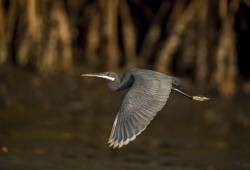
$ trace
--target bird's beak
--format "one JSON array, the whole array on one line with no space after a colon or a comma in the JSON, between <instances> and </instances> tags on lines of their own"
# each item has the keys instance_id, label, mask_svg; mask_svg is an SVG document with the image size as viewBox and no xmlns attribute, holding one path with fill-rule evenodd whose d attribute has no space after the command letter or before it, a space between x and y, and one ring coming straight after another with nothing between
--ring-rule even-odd
<instances>
[{"instance_id":1,"label":"bird's beak","mask_svg":"<svg viewBox=\"0 0 250 170\"><path fill-rule=\"evenodd\" d=\"M83 74L80 76L91 77L97 77L107 79L113 81L115 80L115 78L110 76L108 76L102 73L97 73L93 74Z\"/></svg>"}]
</instances>

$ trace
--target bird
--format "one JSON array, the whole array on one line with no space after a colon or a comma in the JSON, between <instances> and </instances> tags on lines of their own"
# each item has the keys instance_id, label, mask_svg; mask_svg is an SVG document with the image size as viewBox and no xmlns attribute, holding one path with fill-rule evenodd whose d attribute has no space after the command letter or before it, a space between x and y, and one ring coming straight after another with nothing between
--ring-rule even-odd
<instances>
[{"instance_id":1,"label":"bird","mask_svg":"<svg viewBox=\"0 0 250 170\"><path fill-rule=\"evenodd\" d=\"M115 72L108 72L89 74L82 74L82 76L87 77L96 77L106 79L109 81L108 85L112 91L117 91L128 90L124 96L119 110L115 118L108 142L109 146L115 148L120 148L134 140L139 135L143 132L153 119L156 115L165 105L169 97L171 91L173 90L177 92L186 97L196 101L206 101L210 98L203 96L192 96L181 90L180 85L180 79L176 77L167 75L166 74L151 70L135 68L131 68L120 78Z\"/></svg>"}]
</instances>

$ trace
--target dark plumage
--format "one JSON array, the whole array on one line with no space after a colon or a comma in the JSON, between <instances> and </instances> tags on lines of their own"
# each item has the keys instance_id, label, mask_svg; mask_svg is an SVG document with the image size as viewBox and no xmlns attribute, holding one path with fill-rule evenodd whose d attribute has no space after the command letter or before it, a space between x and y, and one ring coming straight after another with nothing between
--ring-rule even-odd
<instances>
[{"instance_id":1,"label":"dark plumage","mask_svg":"<svg viewBox=\"0 0 250 170\"><path fill-rule=\"evenodd\" d=\"M170 93L172 89L194 100L203 101L207 100L209 98L198 96L191 96L178 89L179 83L180 82L178 78L166 75L155 71L142 69L131 69L124 75L121 80L117 74L112 72L108 72L95 74L85 74L82 76L93 76L98 77L105 78L110 80L109 87L114 91L129 89L125 95L118 113L113 124L112 130L110 136L108 143L115 148L116 147L121 147L127 144L132 141L143 131L144 131L151 121L162 108L163 108L167 101Z\"/></svg>"}]
</instances>

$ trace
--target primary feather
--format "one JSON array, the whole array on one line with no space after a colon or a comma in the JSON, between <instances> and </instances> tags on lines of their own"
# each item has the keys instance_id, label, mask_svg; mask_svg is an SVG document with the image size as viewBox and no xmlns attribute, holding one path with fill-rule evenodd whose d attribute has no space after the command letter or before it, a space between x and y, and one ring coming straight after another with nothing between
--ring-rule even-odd
<instances>
[{"instance_id":1,"label":"primary feather","mask_svg":"<svg viewBox=\"0 0 250 170\"><path fill-rule=\"evenodd\" d=\"M154 117L165 105L170 93L173 81L176 81L176 79L172 77L155 71L138 69L133 69L126 74L133 77L133 81L132 85L125 96L123 100L119 111L115 119L110 136L108 143L113 147L121 147L127 144L132 141L143 131L144 131Z\"/></svg>"}]
</instances>

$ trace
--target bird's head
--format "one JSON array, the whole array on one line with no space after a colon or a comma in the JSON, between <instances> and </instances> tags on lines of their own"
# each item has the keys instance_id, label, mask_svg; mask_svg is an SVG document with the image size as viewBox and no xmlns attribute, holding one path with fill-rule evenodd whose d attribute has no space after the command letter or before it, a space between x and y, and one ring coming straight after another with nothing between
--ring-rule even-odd
<instances>
[{"instance_id":1,"label":"bird's head","mask_svg":"<svg viewBox=\"0 0 250 170\"><path fill-rule=\"evenodd\" d=\"M87 74L83 74L80 76L94 77L103 78L111 81L115 81L118 77L116 73L112 72L102 72L104 73L99 73Z\"/></svg>"}]
</instances>

